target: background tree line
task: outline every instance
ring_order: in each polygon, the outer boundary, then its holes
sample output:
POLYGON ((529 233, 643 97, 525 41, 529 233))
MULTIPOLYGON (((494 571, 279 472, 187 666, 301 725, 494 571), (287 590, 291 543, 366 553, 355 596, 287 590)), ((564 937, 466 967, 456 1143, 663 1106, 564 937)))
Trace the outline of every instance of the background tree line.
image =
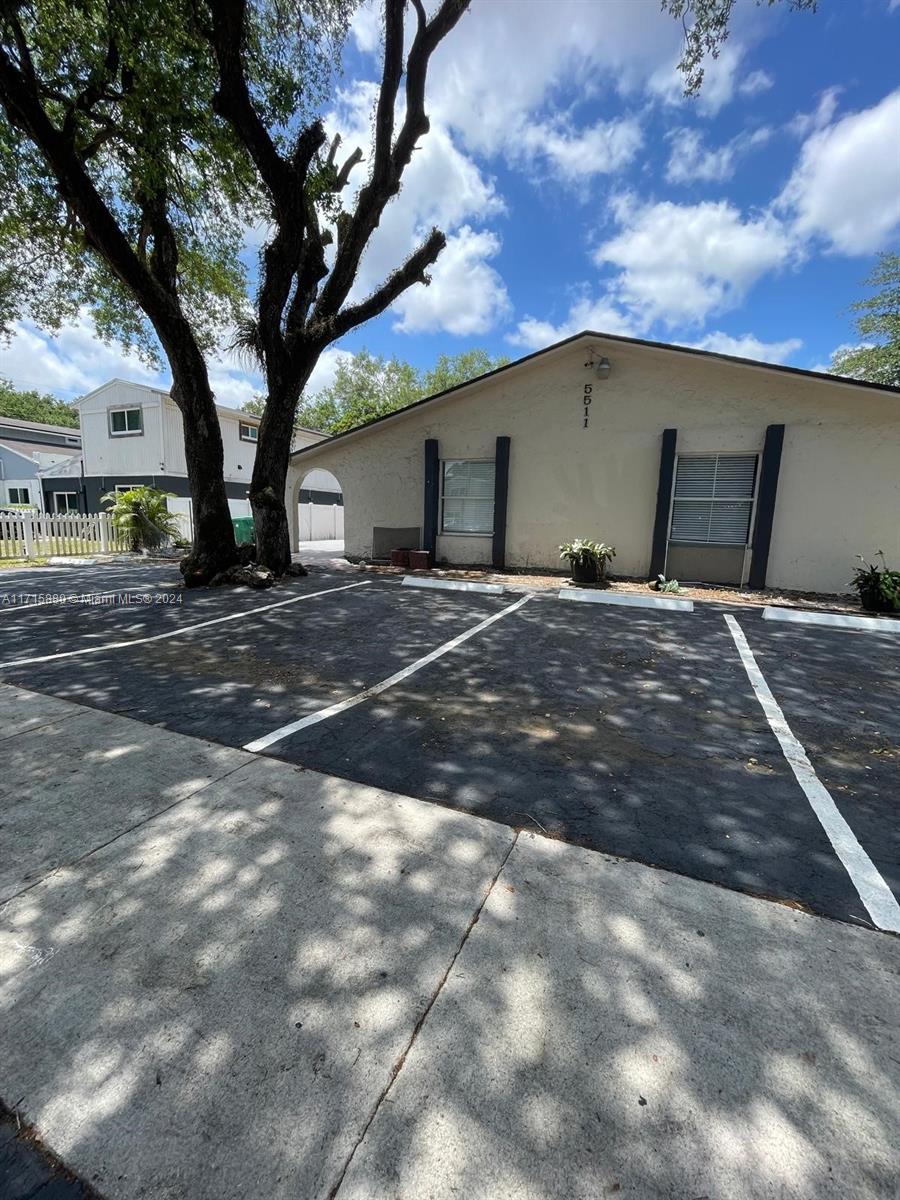
MULTIPOLYGON (((308 396, 302 396, 295 415, 295 426, 333 434, 341 433, 376 418, 401 409, 427 396, 436 394, 507 364, 510 360, 504 355, 493 357, 482 349, 474 349, 454 355, 440 355, 430 370, 422 371, 393 355, 389 360, 363 349, 357 353, 340 357, 333 382, 308 396)), ((256 397, 244 405, 245 411, 261 416, 265 406, 264 398, 256 397)))

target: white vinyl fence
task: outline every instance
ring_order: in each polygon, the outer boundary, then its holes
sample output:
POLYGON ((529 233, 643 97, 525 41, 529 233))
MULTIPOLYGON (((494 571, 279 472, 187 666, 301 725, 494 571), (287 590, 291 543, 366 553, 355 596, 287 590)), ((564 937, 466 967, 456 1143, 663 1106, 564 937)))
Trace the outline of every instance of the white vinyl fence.
POLYGON ((114 526, 108 513, 86 515, 74 513, 64 514, 23 513, 13 515, 0 513, 0 558, 14 558, 27 559, 36 557, 78 555, 93 553, 120 552, 128 549, 127 541, 114 526))
POLYGON ((344 511, 342 505, 332 504, 320 504, 302 501, 299 505, 299 541, 340 540, 344 538, 344 511))

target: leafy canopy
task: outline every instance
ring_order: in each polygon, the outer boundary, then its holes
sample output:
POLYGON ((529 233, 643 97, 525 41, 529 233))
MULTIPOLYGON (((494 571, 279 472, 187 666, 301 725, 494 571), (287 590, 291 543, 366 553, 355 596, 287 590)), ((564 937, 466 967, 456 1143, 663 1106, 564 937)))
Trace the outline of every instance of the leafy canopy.
MULTIPOLYGON (((494 358, 481 348, 454 355, 441 355, 431 369, 423 372, 396 357, 386 359, 363 349, 356 354, 339 359, 334 382, 311 395, 302 397, 296 411, 295 425, 332 434, 341 433, 375 418, 405 407, 425 397, 458 385, 506 364, 510 360, 502 355, 494 358)), ((260 415, 266 406, 262 398, 255 398, 244 406, 246 411, 260 415)))
MULTIPOLYGON (((125 0, 36 0, 0 8, 0 58, 35 88, 44 111, 82 167, 140 263, 159 281, 171 282, 199 347, 208 352, 246 315, 248 278, 242 250, 249 229, 268 219, 270 209, 248 157, 213 104, 220 78, 209 41, 208 4, 163 0, 140 6, 125 0)), ((14 113, 0 108, 0 335, 9 335, 14 321, 27 317, 52 332, 87 308, 101 337, 139 350, 150 362, 159 362, 159 347, 143 301, 122 277, 70 202, 64 200, 56 173, 14 113)), ((326 95, 350 6, 347 0, 257 0, 250 4, 245 58, 250 88, 258 107, 280 138, 326 95)))
MULTIPOLYGON (((702 87, 706 65, 710 59, 716 60, 728 36, 729 27, 736 0, 661 0, 661 7, 682 23, 684 34, 682 53, 678 66, 685 80, 685 95, 696 95, 702 87)), ((790 9, 816 12, 818 0, 787 0, 790 9)), ((782 0, 755 0, 758 7, 772 7, 782 0)))
POLYGON ((852 304, 850 309, 859 314, 855 322, 857 333, 866 341, 856 348, 836 352, 832 361, 832 370, 838 374, 890 386, 900 386, 900 254, 880 253, 876 267, 865 282, 876 293, 852 304))
POLYGON ((79 428, 79 418, 77 410, 69 403, 58 400, 54 396, 33 390, 19 390, 8 380, 0 378, 0 417, 5 417, 73 428, 79 428))

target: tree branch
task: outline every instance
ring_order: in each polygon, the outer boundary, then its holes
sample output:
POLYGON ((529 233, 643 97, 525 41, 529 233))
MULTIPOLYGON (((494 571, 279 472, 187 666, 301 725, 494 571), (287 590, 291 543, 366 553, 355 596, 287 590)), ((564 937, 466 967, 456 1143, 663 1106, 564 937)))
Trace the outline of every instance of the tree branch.
POLYGON ((358 304, 345 307, 335 316, 317 326, 313 324, 310 330, 310 337, 317 343, 326 344, 343 336, 352 329, 381 313, 410 287, 417 283, 427 284, 431 281, 426 270, 435 262, 446 243, 446 236, 439 230, 434 228, 427 239, 400 268, 393 272, 379 288, 358 304))
POLYGON ((245 34, 246 0, 210 0, 212 17, 211 40, 217 63, 221 85, 213 96, 213 110, 228 121, 253 160, 279 214, 287 214, 291 201, 291 182, 289 169, 252 102, 242 62, 242 52, 245 34))
POLYGON ((0 46, 0 99, 11 123, 26 133, 40 148, 52 169, 62 199, 78 216, 88 245, 103 257, 116 277, 137 297, 154 324, 168 320, 174 315, 171 302, 133 248, 91 180, 74 147, 53 124, 42 106, 34 76, 23 73, 0 46))
POLYGON ((148 261, 151 274, 164 291, 173 295, 177 292, 178 246, 174 231, 168 216, 166 195, 163 189, 152 195, 142 199, 142 228, 145 224, 149 229, 153 245, 148 261))
POLYGON ((349 181, 349 177, 353 169, 363 158, 363 152, 358 146, 351 154, 345 162, 337 174, 334 191, 342 191, 349 181))
POLYGON ((421 0, 413 0, 417 18, 417 30, 407 59, 406 114, 395 144, 390 146, 393 129, 393 113, 399 86, 396 61, 398 36, 402 55, 402 18, 398 23, 398 10, 402 10, 402 0, 387 0, 385 57, 382 81, 376 112, 375 151, 371 177, 360 191, 355 211, 339 228, 338 247, 334 265, 317 303, 313 319, 323 324, 334 318, 350 291, 364 250, 379 222, 386 205, 399 191, 403 172, 410 160, 418 138, 428 131, 429 123, 424 107, 425 81, 430 57, 443 38, 447 36, 468 8, 470 0, 443 0, 434 17, 428 22, 421 0))

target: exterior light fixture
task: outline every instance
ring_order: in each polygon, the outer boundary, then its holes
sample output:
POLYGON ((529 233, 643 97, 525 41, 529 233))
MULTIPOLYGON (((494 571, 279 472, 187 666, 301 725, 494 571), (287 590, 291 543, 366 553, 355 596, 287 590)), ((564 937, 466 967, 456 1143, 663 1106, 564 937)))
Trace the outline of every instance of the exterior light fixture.
POLYGON ((595 364, 595 370, 598 378, 604 380, 609 377, 611 369, 611 364, 608 358, 604 357, 600 357, 595 364))

